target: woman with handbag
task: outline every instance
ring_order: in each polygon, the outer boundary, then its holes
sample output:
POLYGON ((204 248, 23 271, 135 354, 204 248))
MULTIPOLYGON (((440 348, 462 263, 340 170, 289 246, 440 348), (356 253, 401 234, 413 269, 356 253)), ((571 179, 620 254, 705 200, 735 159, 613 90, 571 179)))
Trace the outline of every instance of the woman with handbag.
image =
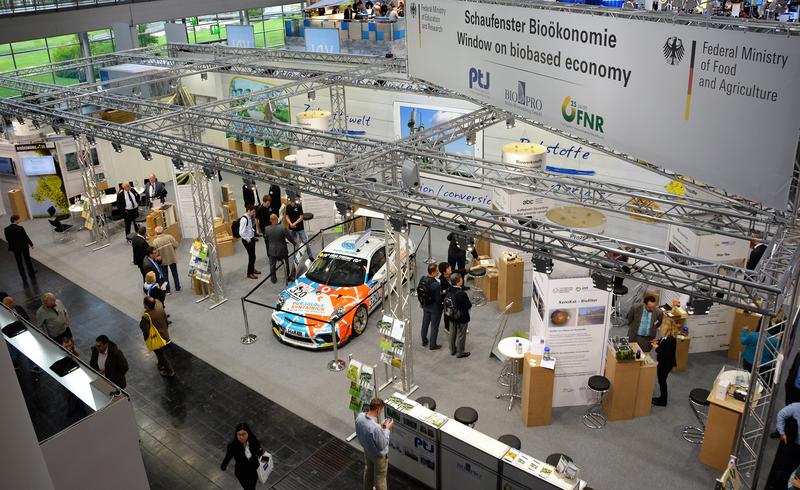
POLYGON ((677 340, 678 328, 674 322, 663 322, 661 329, 662 338, 651 340, 652 349, 657 353, 657 376, 660 392, 659 397, 652 398, 652 404, 656 406, 667 406, 668 395, 667 382, 667 378, 672 369, 677 366, 676 359, 677 340))
POLYGON ((258 473, 259 459, 263 451, 258 440, 246 423, 239 423, 235 429, 234 439, 228 444, 226 454, 221 465, 221 470, 225 471, 232 457, 235 463, 235 476, 245 490, 254 490, 259 479, 258 473))
POLYGON ((142 331, 147 348, 155 353, 158 363, 158 368, 161 375, 165 377, 171 377, 175 375, 167 352, 170 342, 167 317, 161 302, 147 295, 143 300, 144 310, 140 323, 140 327, 142 331))

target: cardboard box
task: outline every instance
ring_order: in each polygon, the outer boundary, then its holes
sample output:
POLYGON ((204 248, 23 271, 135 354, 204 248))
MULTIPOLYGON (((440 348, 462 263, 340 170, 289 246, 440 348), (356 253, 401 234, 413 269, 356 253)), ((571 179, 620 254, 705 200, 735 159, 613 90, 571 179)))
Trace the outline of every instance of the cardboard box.
POLYGON ((272 159, 284 161, 285 157, 289 155, 289 147, 274 147, 270 147, 272 159))
POLYGON ((219 257, 226 257, 231 256, 235 254, 234 242, 234 237, 228 235, 223 236, 217 236, 217 252, 219 257))
POLYGON ((229 150, 242 151, 243 146, 241 141, 233 139, 228 139, 228 146, 229 150))
POLYGON ((100 112, 99 115, 101 119, 115 123, 122 124, 134 121, 136 118, 134 114, 130 112, 112 109, 108 109, 100 112))
POLYGON ((20 221, 26 221, 30 218, 25 201, 23 192, 21 188, 16 188, 8 191, 8 196, 12 214, 16 214, 20 217, 20 221))
POLYGON ((233 195, 229 184, 222 184, 221 187, 222 195, 222 199, 223 203, 226 203, 233 199, 233 195))
POLYGON ((757 313, 753 313, 740 309, 736 309, 732 325, 727 356, 730 359, 738 359, 741 353, 744 349, 740 342, 742 328, 746 328, 750 331, 757 330, 762 319, 762 315, 757 313))
POLYGON ((476 285, 483 290, 485 296, 488 301, 496 301, 498 293, 498 283, 499 273, 496 268, 487 268, 486 275, 481 277, 477 280, 476 285))
POLYGON ((201 295, 201 296, 209 294, 209 290, 208 285, 192 277, 192 284, 196 295, 201 295))
POLYGON ((491 256, 491 243, 486 239, 481 237, 475 240, 475 249, 479 256, 491 256))
POLYGON ((257 154, 257 148, 255 143, 252 143, 248 141, 243 141, 242 144, 242 151, 248 153, 253 154, 257 154))
POLYGON ((673 372, 678 372, 685 371, 687 367, 688 363, 688 356, 690 348, 691 341, 691 337, 679 336, 682 337, 677 340, 676 355, 676 366, 677 367, 673 368, 673 372))
POLYGON ((653 392, 657 376, 657 364, 655 362, 647 364, 641 363, 637 391, 636 403, 634 409, 633 417, 649 416, 651 412, 653 392))
POLYGON ((230 223, 228 220, 227 222, 222 218, 214 218, 214 231, 216 236, 219 237, 222 235, 232 235, 230 227, 230 223))
POLYGON ((257 150, 257 155, 264 157, 271 158, 272 152, 271 154, 271 149, 262 145, 257 145, 256 151, 257 150))
POLYGON ((523 311, 523 294, 524 272, 525 262, 518 257, 509 260, 509 255, 503 254, 498 260, 498 282, 497 305, 502 312, 508 304, 514 302, 509 312, 513 313, 523 311))

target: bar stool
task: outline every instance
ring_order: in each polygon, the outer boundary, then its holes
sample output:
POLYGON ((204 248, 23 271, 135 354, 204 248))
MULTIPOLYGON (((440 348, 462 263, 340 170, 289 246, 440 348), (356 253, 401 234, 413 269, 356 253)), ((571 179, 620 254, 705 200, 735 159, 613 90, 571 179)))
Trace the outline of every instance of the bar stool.
POLYGON ((416 402, 425 407, 431 410, 435 410, 436 408, 436 403, 434 399, 430 397, 424 396, 423 396, 416 399, 416 402))
POLYGON ((599 429, 605 426, 607 419, 603 411, 602 404, 604 398, 611 386, 609 381, 605 376, 596 375, 590 377, 588 381, 588 387, 593 393, 595 399, 595 403, 589 406, 582 418, 583 424, 587 427, 593 429, 599 429))
POLYGON ((616 327, 620 327, 625 325, 625 319, 621 315, 621 303, 622 297, 628 293, 628 287, 621 284, 619 285, 615 285, 613 291, 613 314, 611 320, 612 325, 616 327))
POLYGON ((557 467, 559 462, 562 457, 568 462, 573 463, 572 458, 565 454, 561 453, 553 453, 548 455, 545 461, 549 466, 557 467))
POLYGON ((698 388, 694 388, 689 395, 689 404, 700 426, 685 426, 682 432, 683 439, 692 444, 700 444, 704 441, 705 422, 708 416, 707 412, 707 408, 710 404, 708 398, 710 394, 709 390, 698 388))
POLYGON ((474 428, 474 427, 478 420, 478 413, 474 408, 470 407, 460 407, 455 410, 454 415, 454 419, 459 422, 470 427, 474 428))
POLYGON ((468 274, 473 280, 472 292, 473 292, 471 300, 473 306, 477 307, 484 306, 487 301, 486 297, 482 289, 477 286, 477 278, 485 276, 487 271, 485 267, 481 266, 469 269, 468 274))
POLYGON ((500 442, 507 445, 513 449, 520 450, 521 448, 521 443, 520 439, 516 436, 511 434, 504 434, 499 437, 498 440, 500 442))
POLYGON ((498 384, 505 387, 509 387, 511 383, 511 379, 512 373, 511 368, 509 363, 504 362, 502 365, 501 372, 497 379, 498 384))

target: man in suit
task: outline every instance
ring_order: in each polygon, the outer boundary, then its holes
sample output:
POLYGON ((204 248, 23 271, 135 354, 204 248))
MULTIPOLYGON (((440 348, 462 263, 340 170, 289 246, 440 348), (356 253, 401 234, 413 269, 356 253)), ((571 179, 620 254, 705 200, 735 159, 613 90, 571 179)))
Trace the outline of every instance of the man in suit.
POLYGON ((20 219, 19 215, 12 215, 10 218, 11 224, 5 228, 5 239, 8 244, 9 251, 13 252, 17 263, 18 269, 24 284, 28 284, 23 265, 27 267, 28 276, 33 280, 36 272, 33 266, 30 254, 30 249, 34 246, 25 229, 18 224, 20 219))
POLYGON ((131 227, 138 215, 138 210, 139 196, 137 192, 131 188, 130 183, 124 183, 117 194, 116 205, 123 214, 125 229, 125 236, 127 237, 131 232, 131 227))
POLYGON ((167 283, 167 292, 169 292, 169 286, 168 277, 163 266, 161 265, 158 251, 155 247, 149 246, 146 251, 146 256, 143 261, 143 264, 141 268, 142 278, 149 272, 154 272, 156 276, 156 283, 159 284, 167 283))
POLYGON ((148 181, 145 186, 144 194, 145 202, 148 207, 152 207, 153 202, 157 199, 163 204, 167 193, 167 191, 164 184, 158 180, 154 174, 150 174, 148 177, 148 181))
POLYGON ((296 248, 297 244, 295 240, 291 235, 288 230, 279 224, 279 217, 275 214, 270 214, 270 221, 271 224, 264 229, 263 234, 266 245, 270 268, 270 278, 272 283, 277 283, 276 268, 276 264, 278 260, 282 261, 285 269, 286 279, 287 285, 290 279, 289 256, 289 251, 286 243, 289 242, 296 248))
POLYGON ((106 335, 101 335, 96 338, 96 343, 91 349, 90 367, 98 371, 111 381, 121 388, 126 388, 126 374, 128 370, 128 363, 124 355, 114 342, 110 341, 106 335))
POLYGON ((751 251, 748 258, 746 265, 746 269, 750 270, 754 270, 761 259, 763 255, 767 248, 767 244, 760 242, 755 242, 751 241, 751 251))
POLYGON ((657 329, 661 324, 663 316, 663 312, 657 307, 657 302, 654 296, 649 295, 644 298, 643 303, 634 306, 627 312, 628 330, 628 337, 631 342, 637 342, 643 352, 648 352, 651 350, 651 342, 656 336, 657 329))
POLYGON ((141 269, 143 261, 146 256, 146 252, 149 245, 146 238, 146 228, 144 225, 140 225, 137 229, 137 234, 131 238, 131 244, 133 252, 133 262, 137 267, 141 269))
MULTIPOLYGON (((458 273, 453 273, 450 277, 451 286, 448 291, 447 295, 452 297, 454 315, 449 318, 451 329, 449 340, 449 344, 450 354, 460 358, 467 358, 471 353, 465 350, 467 332, 470 319, 470 310, 472 306, 471 302, 467 294, 463 288, 463 277, 458 273)), ((446 298, 445 303, 445 314, 447 314, 447 304, 448 300, 446 298)))

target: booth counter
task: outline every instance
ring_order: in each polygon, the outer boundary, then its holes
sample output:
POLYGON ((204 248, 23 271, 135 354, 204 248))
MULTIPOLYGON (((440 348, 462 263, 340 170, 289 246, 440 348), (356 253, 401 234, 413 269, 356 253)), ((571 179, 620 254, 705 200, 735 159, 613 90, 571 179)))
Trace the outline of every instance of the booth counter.
MULTIPOLYGON (((608 420, 614 421, 631 419, 637 417, 646 416, 650 414, 654 386, 656 378, 656 368, 657 364, 649 354, 642 352, 641 359, 627 360, 617 360, 614 348, 610 344, 607 349, 605 376, 611 384, 611 388, 603 403, 608 420)), ((637 344, 628 344, 634 353, 640 349, 637 344)))
POLYGON ((721 471, 725 470, 734 447, 736 432, 742 415, 744 411, 744 402, 734 398, 733 393, 738 386, 746 390, 749 385, 750 373, 737 369, 723 367, 713 384, 708 400, 710 403, 703 441, 700 453, 700 461, 705 464, 721 471))
POLYGON ((524 360, 522 364, 523 375, 522 382, 521 415, 526 426, 537 426, 550 425, 552 417, 553 392, 555 377, 555 370, 547 367, 542 367, 542 356, 529 353, 525 354, 524 360))

